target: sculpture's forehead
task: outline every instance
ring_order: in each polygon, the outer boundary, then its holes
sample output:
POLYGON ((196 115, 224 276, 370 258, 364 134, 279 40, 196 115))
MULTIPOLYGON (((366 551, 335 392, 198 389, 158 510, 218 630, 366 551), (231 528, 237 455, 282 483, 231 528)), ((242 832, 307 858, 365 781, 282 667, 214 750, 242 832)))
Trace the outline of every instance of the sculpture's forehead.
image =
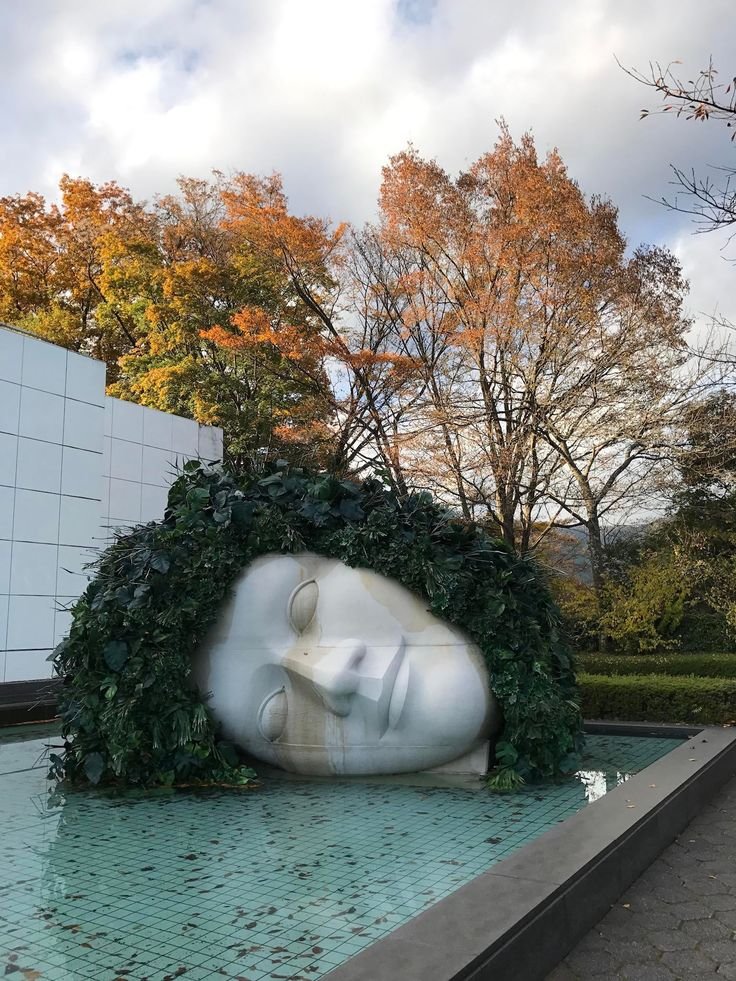
POLYGON ((275 611, 279 607, 286 616, 289 597, 300 584, 313 579, 318 588, 318 615, 323 627, 349 628, 351 619, 363 629, 380 631, 390 626, 400 629, 405 635, 433 633, 441 634, 433 642, 448 643, 447 633, 458 634, 456 630, 428 612, 427 603, 394 580, 367 569, 349 567, 338 560, 313 553, 305 552, 286 555, 272 554, 260 557, 250 565, 236 586, 236 596, 239 602, 256 608, 268 598, 268 603, 275 611))

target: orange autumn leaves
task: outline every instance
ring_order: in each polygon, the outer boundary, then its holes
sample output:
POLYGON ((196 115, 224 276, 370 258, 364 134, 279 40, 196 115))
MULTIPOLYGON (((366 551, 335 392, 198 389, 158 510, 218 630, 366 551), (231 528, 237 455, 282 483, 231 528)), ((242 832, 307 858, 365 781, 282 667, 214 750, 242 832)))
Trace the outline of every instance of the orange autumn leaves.
POLYGON ((231 329, 215 326, 201 331, 201 337, 225 349, 242 352, 257 349, 267 344, 278 350, 282 356, 292 362, 309 362, 314 368, 328 352, 328 347, 318 334, 310 333, 309 328, 304 325, 294 325, 282 321, 261 307, 246 307, 231 316, 231 329))
POLYGON ((0 198, 0 320, 27 328, 71 349, 81 349, 110 362, 114 373, 119 355, 135 343, 140 331, 133 311, 122 294, 130 295, 132 283, 147 277, 147 249, 153 234, 151 215, 114 181, 96 186, 89 181, 63 176, 59 186, 59 203, 48 204, 40 194, 0 198))
POLYGON ((407 291, 421 318, 427 297, 440 297, 443 307, 442 327, 456 342, 476 346, 490 333, 508 338, 521 322, 528 336, 535 307, 541 323, 565 297, 569 309, 592 318, 601 299, 601 289, 609 276, 618 274, 626 245, 616 225, 616 210, 610 202, 594 198, 589 202, 568 175, 556 151, 540 162, 530 136, 524 136, 517 145, 504 127, 494 149, 484 155, 455 180, 433 161, 424 161, 412 148, 393 157, 383 172, 380 201, 382 238, 391 250, 409 252, 413 266, 396 284, 407 291))
POLYGON ((353 352, 348 349, 343 342, 312 332, 305 326, 293 325, 273 319, 266 310, 255 307, 247 307, 232 316, 231 324, 235 331, 217 326, 201 331, 201 337, 231 351, 246 351, 255 349, 265 344, 273 346, 288 361, 311 366, 313 371, 325 358, 333 358, 355 368, 365 368, 378 364, 386 364, 398 372, 410 370, 414 360, 399 355, 362 349, 353 352))
POLYGON ((327 221, 310 216, 298 217, 290 213, 280 178, 275 175, 262 179, 239 173, 229 184, 222 196, 228 229, 239 239, 247 243, 248 248, 274 279, 288 281, 283 304, 277 309, 254 306, 244 307, 231 317, 228 329, 213 327, 203 331, 201 336, 226 349, 244 351, 267 343, 304 372, 313 372, 328 359, 347 368, 361 370, 380 363, 406 371, 407 359, 396 353, 352 347, 338 321, 339 299, 349 261, 349 227, 344 222, 333 229, 327 221))

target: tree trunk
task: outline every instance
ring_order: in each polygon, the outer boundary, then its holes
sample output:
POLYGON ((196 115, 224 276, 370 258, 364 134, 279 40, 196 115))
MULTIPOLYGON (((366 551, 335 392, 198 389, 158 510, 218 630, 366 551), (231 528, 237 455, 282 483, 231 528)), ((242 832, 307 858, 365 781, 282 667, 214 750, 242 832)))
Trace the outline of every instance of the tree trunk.
POLYGON ((515 510, 513 498, 509 495, 502 488, 497 487, 495 496, 496 500, 496 520, 499 526, 501 537, 512 548, 516 550, 516 539, 515 510))
MULTIPOLYGON (((598 515, 594 505, 589 504, 586 528, 588 535, 588 547, 591 564, 592 585, 596 596, 599 612, 603 611, 604 597, 604 588, 606 580, 605 553, 602 534, 598 515)), ((608 637, 599 628, 598 635, 599 648, 603 653, 609 648, 608 637)))

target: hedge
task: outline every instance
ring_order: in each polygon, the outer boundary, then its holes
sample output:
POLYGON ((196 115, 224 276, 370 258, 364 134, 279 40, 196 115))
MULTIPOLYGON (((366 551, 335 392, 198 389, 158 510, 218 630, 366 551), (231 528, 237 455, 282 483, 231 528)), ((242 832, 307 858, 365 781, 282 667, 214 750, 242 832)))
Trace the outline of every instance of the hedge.
POLYGON ((736 678, 736 654, 722 653, 718 654, 625 655, 586 654, 578 657, 577 663, 580 670, 591 674, 620 676, 625 675, 663 675, 674 676, 693 675, 710 678, 736 678))
POLYGON ((687 676, 649 675, 631 675, 609 676, 582 673, 578 675, 584 717, 590 719, 679 723, 723 724, 736 721, 736 679, 706 678, 687 676))

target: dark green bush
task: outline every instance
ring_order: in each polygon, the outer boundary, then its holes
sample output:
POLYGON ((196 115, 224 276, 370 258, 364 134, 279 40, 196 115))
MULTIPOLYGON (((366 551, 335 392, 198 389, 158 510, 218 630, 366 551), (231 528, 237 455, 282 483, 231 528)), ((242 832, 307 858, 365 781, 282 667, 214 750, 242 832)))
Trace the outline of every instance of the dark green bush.
POLYGON ((690 604, 677 635, 679 652, 700 654, 711 653, 720 654, 726 652, 736 655, 736 638, 733 630, 729 629, 728 623, 723 613, 708 608, 704 602, 700 601, 690 604))
MULTIPOLYGON (((596 650, 601 636, 599 603, 594 591, 590 586, 581 582, 573 575, 557 573, 550 576, 550 588, 561 613, 563 630, 576 650, 596 650)), ((543 556, 550 568, 555 569, 556 556, 552 553, 549 557, 543 556)))
POLYGON ((622 578, 610 578, 606 584, 600 626, 603 634, 628 654, 667 651, 679 647, 678 632, 683 622, 690 599, 690 584, 671 551, 656 551, 642 556, 637 563, 630 565, 622 578))
POLYGON ((96 576, 74 608, 70 637, 55 650, 55 669, 64 679, 61 709, 65 747, 53 760, 55 777, 84 781, 148 785, 196 780, 243 779, 232 749, 218 739, 215 723, 201 695, 190 683, 191 658, 238 575, 255 558, 265 553, 312 551, 395 579, 426 600, 430 612, 464 628, 483 652, 504 718, 497 749, 499 787, 526 779, 555 776, 572 768, 581 745, 581 721, 571 657, 558 627, 558 611, 532 560, 521 557, 474 525, 459 520, 425 493, 400 499, 374 479, 360 484, 277 465, 268 474, 233 476, 193 461, 172 486, 164 519, 123 533, 98 561, 96 576))
POLYGON ((590 719, 679 723, 722 724, 736 720, 736 679, 704 678, 685 676, 649 675, 628 675, 612 676, 580 674, 578 680, 582 696, 583 717, 590 719))
POLYGON ((727 653, 717 654, 704 654, 632 655, 612 655, 592 654, 580 655, 577 660, 578 669, 591 674, 620 676, 621 675, 646 675, 659 674, 671 676, 694 675, 702 677, 731 678, 736 679, 736 655, 727 653))

